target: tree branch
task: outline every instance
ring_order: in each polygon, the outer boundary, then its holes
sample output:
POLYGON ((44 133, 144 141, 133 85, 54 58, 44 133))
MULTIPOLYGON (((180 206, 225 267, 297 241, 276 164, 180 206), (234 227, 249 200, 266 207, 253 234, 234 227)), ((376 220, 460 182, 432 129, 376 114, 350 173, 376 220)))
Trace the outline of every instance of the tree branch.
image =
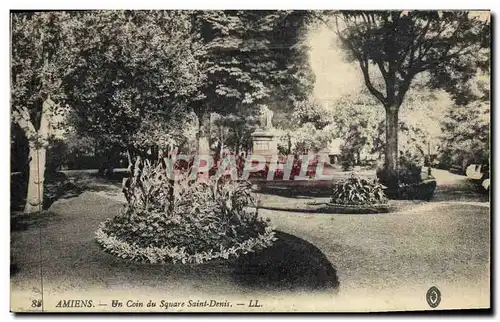
POLYGON ((13 113, 12 111, 12 116, 14 120, 20 127, 23 131, 27 139, 30 141, 36 136, 37 132, 33 124, 30 119, 28 110, 24 107, 15 107, 13 113))
POLYGON ((410 69, 406 75, 398 89, 398 93, 397 93, 395 101, 395 105, 396 105, 398 109, 401 105, 404 99, 404 97, 408 90, 410 86, 414 76, 416 75, 417 71, 410 69))
MULTIPOLYGON (((445 22, 442 26, 442 27, 435 36, 430 39, 421 42, 422 47, 423 48, 419 50, 419 54, 418 58, 422 60, 429 51, 434 43, 446 29, 448 25, 449 24, 445 22), (427 46, 423 45, 427 43, 427 46), (422 49, 423 49, 423 53, 422 50, 422 49)), ((458 29, 458 27, 457 27, 451 37, 455 36, 458 29)))
MULTIPOLYGON (((448 55, 451 48, 449 45, 444 54, 440 58, 429 61, 425 61, 423 60, 431 48, 432 48, 433 44, 446 29, 450 25, 446 21, 439 30, 437 34, 433 37, 425 42, 429 46, 423 47, 423 53, 421 48, 419 51, 418 59, 421 61, 420 67, 418 67, 419 71, 423 71, 428 69, 442 62, 444 62, 461 54, 462 50, 468 48, 468 45, 463 47, 456 52, 452 54, 448 55)), ((457 33, 460 28, 460 23, 455 29, 449 39, 454 39, 457 33)))
POLYGON ((467 55, 472 54, 475 50, 463 51, 469 47, 470 46, 464 46, 455 52, 451 54, 447 54, 443 56, 442 56, 438 59, 431 60, 429 61, 422 61, 418 69, 419 72, 427 70, 440 64, 441 63, 445 63, 450 61, 450 59, 458 57, 460 55, 467 55))

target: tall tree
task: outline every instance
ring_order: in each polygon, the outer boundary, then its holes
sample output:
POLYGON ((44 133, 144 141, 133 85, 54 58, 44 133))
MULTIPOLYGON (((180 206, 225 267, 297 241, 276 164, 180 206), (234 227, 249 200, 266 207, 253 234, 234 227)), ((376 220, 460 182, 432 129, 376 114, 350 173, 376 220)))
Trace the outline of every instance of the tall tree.
POLYGON ((342 139, 343 143, 341 147, 342 153, 343 163, 347 165, 353 165, 360 162, 362 152, 371 153, 379 152, 380 148, 379 136, 380 123, 383 119, 382 112, 378 109, 374 108, 377 104, 374 98, 363 90, 360 93, 343 97, 336 101, 334 105, 333 121, 336 128, 336 136, 342 139))
MULTIPOLYGON (((347 11, 334 14, 334 25, 332 29, 351 58, 358 63, 363 75, 366 86, 372 95, 383 105, 386 115, 385 169, 392 184, 397 185, 398 149, 398 121, 400 108, 413 81, 418 74, 428 71, 432 76, 428 86, 445 87, 448 91, 456 88, 456 84, 470 79, 476 71, 477 67, 486 67, 489 61, 490 31, 489 19, 485 20, 470 12, 450 11, 446 12, 426 11, 347 11), (376 71, 383 77, 384 82, 382 86, 377 86, 371 80, 376 71)), ((320 19, 330 26, 330 22, 321 15, 320 19)))
POLYGON ((64 12, 31 12, 27 13, 13 12, 11 16, 11 104, 13 121, 21 128, 29 143, 29 172, 27 196, 24 212, 31 213, 43 210, 44 181, 47 147, 57 122, 55 116, 64 112, 64 101, 63 79, 72 69, 75 63, 75 55, 73 50, 78 44, 70 32, 76 23, 71 15, 64 12))

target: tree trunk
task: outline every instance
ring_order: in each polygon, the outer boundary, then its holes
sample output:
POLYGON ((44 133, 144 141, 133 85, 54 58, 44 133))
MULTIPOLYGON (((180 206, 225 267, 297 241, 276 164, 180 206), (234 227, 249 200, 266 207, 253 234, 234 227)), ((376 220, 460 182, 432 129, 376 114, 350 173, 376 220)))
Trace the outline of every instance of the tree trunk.
MULTIPOLYGON (((42 114, 40 120, 40 125, 38 131, 34 130, 33 124, 31 125, 32 133, 36 133, 36 136, 31 136, 29 131, 25 132, 27 136, 32 138, 30 143, 28 188, 24 213, 26 214, 38 212, 43 209, 44 191, 44 177, 46 165, 46 152, 49 137, 51 133, 51 126, 50 122, 54 103, 49 96, 42 104, 42 114)), ((25 119, 24 122, 30 122, 29 119, 25 119)))
POLYGON ((39 212, 43 210, 44 178, 46 159, 46 148, 44 147, 37 149, 36 147, 32 146, 29 153, 29 174, 27 196, 24 211, 25 214, 29 214, 39 212))
POLYGON ((289 155, 291 154, 292 146, 291 137, 290 133, 287 133, 287 154, 289 155))
POLYGON ((198 127, 196 135, 196 151, 200 154, 209 154, 210 150, 209 140, 208 138, 210 123, 210 113, 203 111, 198 111, 196 114, 198 122, 198 127))
POLYGON ((399 108, 395 106, 391 106, 386 109, 386 135, 385 158, 385 170, 387 177, 387 183, 386 183, 389 188, 398 188, 398 116, 399 108))
POLYGON ((240 145, 241 137, 242 136, 238 135, 236 137, 235 153, 237 155, 239 155, 240 149, 240 145))
POLYGON ((127 168, 127 172, 131 173, 132 172, 133 164, 135 158, 132 154, 132 147, 127 147, 127 159, 128 163, 127 168))

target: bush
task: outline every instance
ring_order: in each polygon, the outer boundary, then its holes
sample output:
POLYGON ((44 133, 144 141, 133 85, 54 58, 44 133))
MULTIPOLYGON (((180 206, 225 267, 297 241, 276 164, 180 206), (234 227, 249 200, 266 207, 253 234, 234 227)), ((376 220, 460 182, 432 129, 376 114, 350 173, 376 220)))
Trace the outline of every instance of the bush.
POLYGON ((59 139, 52 139, 47 150, 46 171, 50 173, 54 173, 65 168, 67 160, 70 158, 70 154, 69 149, 67 145, 63 140, 59 139))
MULTIPOLYGON (((399 160, 398 175, 398 183, 397 188, 386 189, 385 192, 388 197, 396 199, 421 200, 428 200, 432 199, 436 186, 436 182, 433 177, 429 175, 423 180, 422 175, 422 167, 425 160, 420 153, 402 152, 399 160)), ((377 171, 377 177, 382 184, 390 187, 392 186, 389 177, 383 168, 379 168, 377 171)))
POLYGON ((399 182, 405 184, 414 184, 422 182, 421 175, 424 159, 421 155, 415 154, 408 152, 403 152, 399 159, 399 182))
MULTIPOLYGON (((78 195, 82 192, 82 189, 74 184, 63 172, 56 172, 52 173, 48 172, 45 172, 44 190, 43 205, 43 209, 48 209, 52 203, 61 198, 78 195)), ((27 194, 28 184, 28 173, 11 174, 11 209, 19 210, 23 208, 26 201, 25 200, 27 194)))
POLYGON ((427 201, 431 200, 434 194, 435 189, 437 185, 436 181, 433 179, 428 179, 416 184, 400 184, 397 199, 418 200, 427 200, 427 201))
POLYGON ((387 204, 387 199, 384 192, 384 186, 375 181, 371 182, 365 179, 358 178, 353 175, 348 179, 335 183, 333 187, 332 196, 330 202, 334 204, 367 206, 383 204, 387 204))
POLYGON ((249 183, 231 182, 226 179, 202 181, 190 181, 187 177, 175 183, 167 179, 165 167, 160 163, 153 165, 146 163, 136 163, 134 171, 124 188, 128 203, 125 211, 114 218, 101 224, 96 234, 98 243, 108 252, 123 258, 141 262, 154 263, 177 262, 199 264, 213 259, 234 257, 270 246, 275 239, 274 232, 267 222, 259 218, 256 201, 252 195, 249 183))

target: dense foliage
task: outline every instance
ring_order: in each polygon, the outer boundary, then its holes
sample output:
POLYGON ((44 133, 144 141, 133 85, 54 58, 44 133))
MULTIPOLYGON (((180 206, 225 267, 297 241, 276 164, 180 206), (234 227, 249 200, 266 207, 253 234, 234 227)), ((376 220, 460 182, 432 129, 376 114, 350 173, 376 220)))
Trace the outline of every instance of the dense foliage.
POLYGON ((163 148, 167 145, 182 140, 182 135, 171 129, 182 128, 188 112, 187 106, 189 101, 197 97, 199 84, 204 81, 204 76, 200 71, 199 57, 204 53, 197 35, 192 33, 191 15, 187 12, 181 11, 90 11, 77 13, 74 19, 78 24, 71 30, 77 39, 82 39, 82 43, 74 48, 80 58, 78 64, 64 80, 64 84, 72 110, 70 121, 78 133, 93 136, 97 144, 107 146, 139 153, 149 149, 151 145, 156 144, 163 148))
POLYGON ((351 176, 350 178, 335 183, 333 187, 330 203, 335 204, 353 206, 357 205, 362 206, 378 205, 387 203, 387 199, 384 193, 384 186, 375 181, 370 181, 366 179, 355 177, 357 176, 351 176))
MULTIPOLYGON (((412 151, 406 150, 401 153, 399 157, 398 178, 398 183, 407 185, 410 184, 419 184, 422 180, 422 171, 423 163, 424 159, 422 154, 416 153, 412 153, 412 151)), ((385 185, 388 185, 389 178, 384 168, 378 168, 377 171, 377 176, 380 182, 385 185)))
POLYGON ((170 180, 168 173, 169 166, 161 163, 153 164, 147 162, 136 162, 134 172, 124 188, 128 203, 125 211, 102 225, 97 232, 97 241, 107 251, 123 258, 150 263, 177 262, 198 264, 217 258, 229 258, 270 246, 274 239, 274 233, 266 221, 259 218, 257 205, 248 183, 236 182, 222 178, 218 180, 199 180, 191 181, 187 176, 177 182, 170 180))
POLYGON ((424 200, 428 201, 432 199, 436 188, 437 184, 436 180, 432 179, 426 179, 417 184, 410 184, 400 183, 398 191, 394 194, 391 192, 389 192, 390 196, 398 199, 415 200, 424 200))
MULTIPOLYGON (((401 152, 399 158, 398 177, 397 188, 390 188, 385 190, 386 195, 390 198, 397 199, 420 200, 429 200, 433 198, 437 182, 430 173, 424 173, 422 170, 424 162, 423 156, 420 152, 415 153, 409 149, 401 152)), ((383 167, 382 168, 377 169, 377 177, 382 184, 388 187, 390 178, 383 167)))
POLYGON ((469 92, 467 100, 462 96, 461 100, 456 102, 464 101, 465 104, 454 104, 447 112, 441 123, 443 134, 441 137, 441 148, 439 157, 441 166, 448 168, 455 166, 459 166, 463 172, 467 166, 471 164, 481 164, 488 165, 490 161, 490 104, 489 75, 485 74, 479 74, 468 84, 469 92))

